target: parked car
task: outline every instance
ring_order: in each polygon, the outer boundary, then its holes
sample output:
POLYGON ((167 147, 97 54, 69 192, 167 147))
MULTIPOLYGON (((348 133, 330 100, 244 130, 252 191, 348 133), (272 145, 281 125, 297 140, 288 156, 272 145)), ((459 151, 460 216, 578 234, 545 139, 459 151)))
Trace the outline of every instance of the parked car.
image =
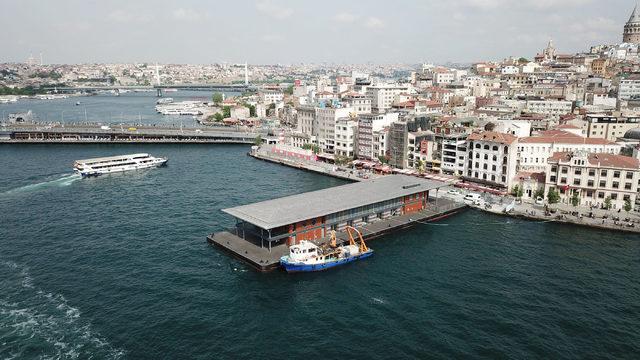
POLYGON ((447 192, 447 194, 454 195, 458 195, 461 193, 456 189, 449 189, 447 192))
POLYGON ((476 193, 468 193, 463 199, 464 203, 468 204, 469 205, 480 205, 481 195, 476 193))

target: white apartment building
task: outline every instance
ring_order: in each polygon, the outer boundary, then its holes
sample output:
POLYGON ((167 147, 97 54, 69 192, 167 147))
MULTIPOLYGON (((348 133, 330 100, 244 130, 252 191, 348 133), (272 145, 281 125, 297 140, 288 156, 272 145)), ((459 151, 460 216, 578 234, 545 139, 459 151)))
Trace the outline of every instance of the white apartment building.
POLYGON ((518 171, 523 171, 538 172, 545 171, 547 167, 547 159, 551 157, 554 153, 563 152, 574 152, 583 151, 595 153, 619 154, 622 147, 618 144, 604 139, 594 138, 585 138, 569 132, 558 130, 550 130, 539 133, 535 136, 520 138, 518 142, 518 171))
POLYGON ((284 97, 284 95, 282 91, 269 90, 264 90, 266 91, 261 92, 260 96, 263 103, 266 104, 276 104, 283 101, 284 97))
POLYGON ((439 69, 434 72, 433 77, 434 82, 437 86, 441 86, 450 84, 454 82, 455 80, 455 73, 445 70, 444 70, 439 69))
POLYGON ((354 109, 354 113, 357 115, 363 114, 367 114, 371 113, 372 105, 372 100, 366 95, 354 92, 351 92, 344 95, 342 99, 346 104, 354 109))
POLYGON ((472 133, 467 139, 467 145, 468 153, 465 171, 464 179, 469 181, 503 188, 508 191, 511 190, 512 185, 516 173, 517 151, 518 139, 512 135, 488 131, 484 131, 477 133, 472 133))
POLYGON ((442 173, 449 175, 456 175, 460 176, 464 175, 464 169, 466 161, 467 151, 467 141, 468 133, 454 133, 452 134, 446 134, 436 136, 441 138, 441 164, 440 166, 442 173))
POLYGON ((333 154, 335 151, 335 128, 337 120, 340 118, 350 117, 350 113, 354 110, 350 107, 338 108, 329 107, 327 108, 316 108, 316 122, 318 131, 317 134, 317 138, 318 144, 322 152, 333 154))
POLYGON ((388 113, 384 114, 362 114, 358 116, 357 149, 357 154, 358 158, 368 160, 375 160, 380 156, 386 154, 387 144, 388 141, 387 132, 383 130, 392 124, 391 123, 398 121, 399 113, 388 113))
POLYGON ((356 151, 355 143, 356 145, 356 138, 358 122, 356 119, 348 118, 341 118, 337 120, 335 127, 335 155, 343 156, 353 159, 356 151))
POLYGON ((297 112, 296 114, 297 118, 297 132, 311 136, 316 136, 317 134, 316 111, 316 107, 313 105, 303 105, 296 108, 297 112))
POLYGON ((500 72, 502 73, 500 74, 507 75, 518 74, 520 71, 519 67, 511 65, 509 65, 501 68, 500 72))
POLYGON ((379 84, 368 87, 366 91, 366 95, 371 99, 371 103, 372 111, 380 113, 385 111, 391 108, 395 98, 397 95, 408 92, 408 86, 402 85, 392 85, 379 84))
POLYGON ((620 80, 618 91, 618 98, 622 100, 629 100, 633 98, 637 98, 640 97, 640 76, 634 75, 620 80))
POLYGON ((528 100, 527 103, 527 108, 530 112, 534 113, 557 116, 563 115, 571 113, 573 104, 571 101, 542 100, 528 100))
POLYGON ((640 161, 635 158, 619 155, 596 153, 590 153, 586 151, 577 151, 573 152, 558 152, 548 159, 545 187, 545 197, 552 188, 559 191, 562 202, 569 204, 576 193, 581 205, 602 207, 605 203, 606 199, 610 198, 613 209, 622 209, 627 199, 634 207, 638 193, 638 184, 640 180, 640 161))

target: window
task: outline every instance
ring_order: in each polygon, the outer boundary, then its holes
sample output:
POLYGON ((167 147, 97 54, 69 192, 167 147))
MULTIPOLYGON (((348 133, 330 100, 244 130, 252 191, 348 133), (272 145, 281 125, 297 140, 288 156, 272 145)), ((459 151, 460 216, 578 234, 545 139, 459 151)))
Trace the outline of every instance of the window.
POLYGON ((624 195, 623 198, 624 201, 630 201, 630 195, 624 195))
POLYGON ((489 150, 490 148, 490 146, 489 145, 485 145, 484 148, 484 150, 489 150))
POLYGON ((626 179, 633 179, 633 172, 626 172, 626 179))
POLYGON ((607 170, 601 170, 600 176, 604 177, 607 176, 607 170))
POLYGON ((605 180, 601 180, 599 183, 599 187, 602 188, 606 187, 606 182, 605 180))
POLYGON ((588 192, 587 190, 586 196, 590 198, 594 197, 593 196, 593 191, 589 190, 588 192))
POLYGON ((486 170, 487 170, 488 166, 486 163, 484 164, 483 165, 483 169, 486 170))
POLYGON ((604 199, 605 195, 604 192, 599 192, 598 194, 598 198, 600 199, 604 199))
POLYGON ((485 154, 484 156, 484 160, 488 160, 488 154, 485 154))
POLYGON ((589 187, 594 187, 594 180, 588 180, 587 185, 589 187))
POLYGON ((616 178, 620 178, 621 173, 619 172, 621 171, 614 171, 614 173, 613 177, 616 178))
POLYGON ((567 179, 568 178, 564 177, 560 179, 560 183, 562 184, 566 184, 567 183, 567 179))
POLYGON ((611 199, 613 200, 617 200, 618 196, 618 194, 616 193, 612 193, 611 195, 611 199))
POLYGON ((594 169, 590 169, 588 173, 589 176, 595 176, 595 171, 594 169))
POLYGON ((557 172, 558 169, 557 166, 555 166, 555 165, 551 167, 551 172, 553 172, 553 173, 557 172))
POLYGON ((581 175, 582 171, 580 168, 577 168, 574 170, 574 174, 577 175, 581 175))
POLYGON ((498 151, 498 149, 499 151, 498 146, 493 146, 493 151, 498 151))
POLYGON ((615 181, 612 183, 612 187, 618 189, 620 187, 619 184, 620 186, 619 182, 615 181))
POLYGON ((568 168, 566 167, 562 167, 561 169, 561 173, 563 174, 567 174, 568 172, 568 168))
POLYGON ((581 184, 581 180, 579 179, 574 179, 574 180, 573 184, 577 186, 579 186, 581 184))
POLYGON ((632 186, 632 184, 630 183, 625 183, 625 190, 631 190, 632 186))
POLYGON ((475 155, 476 159, 478 159, 480 158, 480 154, 478 153, 476 153, 476 157, 475 155))
POLYGON ((492 165, 492 171, 496 172, 495 171, 497 170, 496 165, 492 165))
POLYGON ((555 183, 557 179, 555 175, 551 175, 550 178, 550 182, 554 182, 555 183))
POLYGON ((481 145, 480 144, 476 144, 475 147, 476 149, 480 149, 481 147, 481 145))

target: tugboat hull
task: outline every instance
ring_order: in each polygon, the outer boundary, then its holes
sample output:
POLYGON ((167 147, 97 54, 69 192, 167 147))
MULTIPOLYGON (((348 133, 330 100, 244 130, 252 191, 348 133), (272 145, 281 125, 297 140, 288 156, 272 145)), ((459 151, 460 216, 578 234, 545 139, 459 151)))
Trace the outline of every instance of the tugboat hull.
POLYGON ((284 269, 288 272, 310 272, 321 271, 325 270, 352 262, 370 257, 373 253, 373 250, 368 250, 367 252, 360 254, 335 260, 322 263, 309 264, 301 263, 289 262, 286 258, 282 258, 280 262, 284 269))

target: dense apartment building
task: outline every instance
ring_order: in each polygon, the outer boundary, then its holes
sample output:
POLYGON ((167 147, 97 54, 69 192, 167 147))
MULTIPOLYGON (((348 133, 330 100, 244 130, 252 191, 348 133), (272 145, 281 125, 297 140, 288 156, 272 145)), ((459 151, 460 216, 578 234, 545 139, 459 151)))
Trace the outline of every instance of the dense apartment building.
POLYGON ((343 102, 349 106, 353 108, 353 110, 356 115, 365 114, 371 113, 372 103, 372 99, 365 95, 355 92, 349 92, 342 97, 343 102))
POLYGON ((527 108, 530 112, 539 114, 557 116, 568 114, 572 112, 573 102, 569 101, 551 100, 528 100, 527 103, 527 108))
POLYGON ((580 205, 603 207, 607 198, 609 198, 613 209, 622 209, 627 199, 634 207, 638 193, 638 184, 640 180, 640 163, 637 158, 603 153, 590 153, 586 151, 575 151, 573 152, 559 152, 554 154, 548 160, 546 175, 545 190, 547 194, 552 189, 558 190, 562 202, 570 203, 575 193, 578 197, 580 205))
POLYGON ((371 103, 372 111, 380 113, 388 110, 392 108, 392 105, 396 96, 404 93, 408 92, 408 86, 404 85, 396 85, 376 84, 378 85, 369 86, 366 91, 366 95, 371 99, 371 103))
POLYGON ((518 144, 517 171, 531 171, 535 172, 544 171, 547 167, 547 159, 555 153, 560 152, 587 151, 597 153, 619 154, 622 146, 613 142, 604 139, 596 138, 586 138, 566 131, 558 130, 550 130, 541 132, 535 136, 519 138, 518 144))
POLYGON ((359 114, 358 119, 357 144, 357 154, 358 158, 366 160, 374 160, 386 155, 388 138, 388 128, 393 122, 398 121, 398 113, 388 113, 384 114, 359 114))
POLYGON ((356 143, 356 138, 358 122, 355 118, 346 117, 348 118, 341 118, 336 121, 335 128, 335 155, 346 157, 353 159, 355 155, 356 143))
POLYGON ((628 100, 640 98, 640 74, 633 74, 621 79, 618 89, 618 98, 621 100, 628 100))
POLYGON ((350 117, 352 110, 350 107, 339 108, 331 107, 326 107, 324 108, 316 108, 317 138, 317 142, 322 152, 333 154, 335 151, 335 129, 337 121, 340 118, 350 117))
POLYGON ((440 153, 441 157, 441 170, 443 174, 460 176, 464 175, 464 170, 467 153, 467 138, 469 134, 465 132, 460 133, 440 134, 437 137, 441 145, 441 149, 440 153))
POLYGON ((487 131, 483 131, 478 133, 472 133, 467 139, 467 145, 468 153, 464 179, 470 181, 510 190, 515 175, 518 139, 513 135, 487 131))
POLYGON ((640 118, 624 118, 603 114, 589 114, 585 116, 586 124, 586 135, 590 138, 600 138, 615 141, 619 138, 623 137, 628 130, 634 129, 640 127, 640 118))

